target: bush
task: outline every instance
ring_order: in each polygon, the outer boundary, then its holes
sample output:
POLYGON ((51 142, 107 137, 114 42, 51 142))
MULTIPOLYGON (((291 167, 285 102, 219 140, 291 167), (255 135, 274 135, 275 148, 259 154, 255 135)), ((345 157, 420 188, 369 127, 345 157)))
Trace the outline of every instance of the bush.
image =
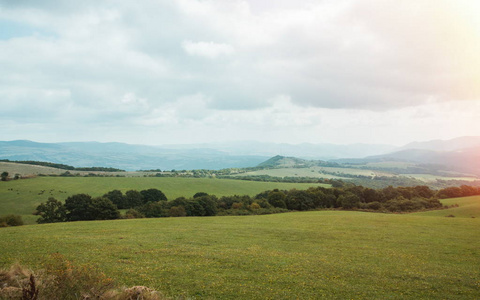
POLYGON ((278 191, 273 191, 268 194, 267 199, 268 203, 275 207, 284 208, 286 208, 286 205, 285 200, 286 196, 284 193, 277 190, 278 191))
POLYGON ((125 218, 128 219, 145 218, 145 216, 141 213, 134 209, 129 209, 125 214, 125 218))
POLYGON ((380 202, 374 201, 375 202, 366 203, 364 206, 365 209, 374 210, 380 210, 382 208, 382 204, 380 202))
POLYGON ((168 299, 159 292, 144 286, 136 286, 129 288, 118 288, 113 280, 109 278, 102 272, 93 266, 89 265, 82 265, 78 266, 73 264, 62 255, 57 253, 52 255, 48 262, 44 264, 45 269, 36 271, 35 272, 16 264, 5 270, 0 270, 0 299, 56 300, 83 299, 126 300, 138 299, 147 300, 155 300, 168 299))
POLYGON ((24 224, 24 223, 21 216, 20 215, 16 215, 10 214, 12 215, 8 215, 1 217, 0 218, 0 227, 17 226, 25 225, 24 224))
POLYGON ((169 215, 172 217, 184 217, 186 216, 186 212, 184 207, 182 206, 172 206, 169 211, 169 215))
POLYGON ((359 207, 360 199, 357 195, 356 195, 352 193, 348 192, 344 195, 342 195, 337 199, 338 205, 344 209, 350 209, 357 208, 359 207))
POLYGON ((114 287, 114 281, 92 265, 83 265, 77 266, 60 254, 52 254, 51 258, 45 265, 45 270, 47 277, 51 279, 46 282, 47 288, 46 287, 41 291, 41 295, 47 299, 90 299, 101 299, 103 294, 114 287))

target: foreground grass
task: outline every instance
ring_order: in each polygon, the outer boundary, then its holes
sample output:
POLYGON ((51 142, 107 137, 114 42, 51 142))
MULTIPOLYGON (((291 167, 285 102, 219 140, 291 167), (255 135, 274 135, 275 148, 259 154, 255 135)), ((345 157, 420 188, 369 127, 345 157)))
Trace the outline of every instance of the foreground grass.
MULTIPOLYGON (((51 253, 58 252, 77 263, 95 263, 109 275, 127 286, 146 285, 173 295, 184 295, 197 298, 246 299, 310 299, 314 298, 345 299, 480 299, 480 218, 451 218, 406 214, 402 215, 335 211, 320 211, 261 216, 146 219, 50 224, 0 229, 0 267, 17 262, 37 268, 51 253)), ((455 201, 461 204, 461 199, 455 201)))
POLYGON ((69 196, 80 193, 86 193, 92 196, 100 196, 111 190, 118 189, 124 192, 131 189, 140 190, 151 188, 161 189, 170 200, 181 196, 191 197, 197 192, 205 192, 219 196, 232 195, 248 195, 253 196, 263 191, 276 188, 283 189, 306 189, 311 186, 316 186, 320 184, 302 183, 288 183, 258 182, 223 179, 193 178, 179 178, 167 177, 163 178, 151 177, 141 178, 133 177, 120 178, 112 177, 40 177, 32 179, 18 180, 4 182, 0 182, 0 216, 8 214, 21 214, 26 224, 33 224, 38 217, 32 215, 38 205, 42 202, 46 202, 50 196, 62 201, 69 196))

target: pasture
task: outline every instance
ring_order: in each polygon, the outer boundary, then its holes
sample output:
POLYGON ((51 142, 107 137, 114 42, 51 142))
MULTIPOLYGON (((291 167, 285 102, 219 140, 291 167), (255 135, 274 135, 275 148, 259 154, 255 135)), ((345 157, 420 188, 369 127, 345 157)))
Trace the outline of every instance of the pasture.
POLYGON ((100 196, 111 190, 117 189, 125 192, 132 189, 139 190, 154 188, 162 190, 170 201, 180 196, 191 197, 197 192, 204 192, 218 196, 235 195, 248 195, 253 196, 265 190, 277 189, 306 189, 311 186, 316 186, 320 184, 259 182, 224 179, 196 178, 152 177, 36 177, 38 178, 0 182, 0 216, 7 214, 21 214, 26 224, 33 224, 38 217, 32 215, 38 205, 43 202, 47 201, 49 197, 54 197, 59 200, 63 201, 69 196, 80 193, 86 193, 92 196, 100 196))
MULTIPOLYGON (((80 222, 37 225, 5 228, 0 229, 0 266, 8 266, 16 262, 38 269, 51 253, 59 252, 77 264, 88 263, 96 265, 125 286, 146 285, 174 296, 182 295, 198 299, 403 299, 478 299, 480 295, 480 230, 480 218, 471 218, 467 211, 465 217, 447 218, 449 209, 440 211, 440 216, 416 214, 390 214, 338 211, 323 211, 288 213, 273 215, 237 217, 199 217, 80 222)), ((459 204, 459 208, 479 211, 480 196, 445 201, 459 204)))
POLYGON ((342 174, 354 175, 371 176, 393 176, 393 174, 388 172, 372 170, 349 168, 321 167, 315 166, 314 167, 302 168, 289 168, 267 169, 248 172, 239 174, 239 175, 243 176, 256 175, 267 175, 275 177, 307 177, 318 178, 341 179, 350 179, 346 177, 342 177, 342 174))

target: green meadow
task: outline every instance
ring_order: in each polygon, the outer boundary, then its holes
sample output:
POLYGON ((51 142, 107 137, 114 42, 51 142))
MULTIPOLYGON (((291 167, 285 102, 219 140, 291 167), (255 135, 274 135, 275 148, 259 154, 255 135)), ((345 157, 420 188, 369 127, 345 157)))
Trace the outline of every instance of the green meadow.
POLYGON ((181 295, 197 299, 460 299, 480 299, 480 197, 473 197, 444 200, 449 204, 459 204, 457 208, 414 214, 388 214, 342 211, 317 211, 258 216, 232 217, 196 217, 79 222, 0 228, 0 265, 5 267, 17 262, 35 269, 41 268, 51 253, 60 253, 77 264, 91 263, 98 266, 108 275, 127 286, 144 285, 157 289, 171 296, 181 295), (457 217, 444 217, 453 214, 457 217))
POLYGON ((259 182, 224 179, 196 178, 161 177, 36 177, 38 178, 0 182, 0 216, 7 214, 21 214, 26 223, 33 224, 38 217, 32 215, 38 205, 52 197, 62 201, 69 196, 80 193, 86 193, 92 196, 100 196, 111 190, 117 189, 125 192, 132 189, 139 190, 154 188, 161 189, 170 200, 181 196, 191 197, 197 192, 204 192, 218 196, 235 195, 248 195, 253 196, 265 190, 277 189, 306 189, 311 186, 316 186, 320 184, 259 182))
POLYGON ((319 178, 342 179, 349 179, 341 176, 344 174, 352 175, 373 176, 393 176, 393 174, 387 172, 371 170, 350 168, 321 167, 315 166, 314 167, 302 168, 286 168, 266 169, 247 172, 239 175, 244 176, 266 175, 276 177, 306 177, 319 178))

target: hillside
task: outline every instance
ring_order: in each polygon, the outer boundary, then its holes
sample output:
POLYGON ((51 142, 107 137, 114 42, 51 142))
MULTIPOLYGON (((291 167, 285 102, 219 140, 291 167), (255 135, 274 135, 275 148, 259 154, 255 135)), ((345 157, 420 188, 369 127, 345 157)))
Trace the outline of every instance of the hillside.
POLYGON ((416 149, 404 150, 383 155, 367 157, 362 161, 367 162, 397 161, 406 162, 411 162, 438 170, 466 173, 480 175, 480 147, 475 147, 473 148, 469 148, 452 151, 442 151, 424 150, 416 149))
POLYGON ((396 150, 401 150, 414 149, 426 150, 439 151, 453 151, 465 149, 469 148, 480 147, 480 137, 476 136, 466 136, 464 137, 460 137, 448 140, 434 140, 422 142, 413 142, 403 146, 396 150))
MULTIPOLYGON (((164 292, 169 296, 180 296, 199 299, 288 299, 292 298, 309 299, 323 298, 332 299, 478 299, 478 290, 480 257, 477 250, 480 246, 480 218, 452 218, 406 214, 401 215, 339 211, 317 211, 263 216, 235 217, 201 217, 79 222, 16 227, 0 229, 0 265, 7 266, 17 262, 38 270, 51 253, 60 253, 75 264, 89 263, 97 266, 110 277, 127 286, 145 285, 164 292)), ((462 206, 463 198, 454 201, 462 206)), ((449 210, 442 210, 443 215, 450 214, 449 210)))
POLYGON ((309 161, 302 159, 294 157, 288 157, 277 155, 265 161, 258 165, 257 166, 257 167, 262 168, 271 168, 292 167, 290 168, 297 167, 304 167, 312 164, 312 161, 309 161))
POLYGON ((198 192, 205 192, 216 196, 237 195, 248 195, 253 196, 261 192, 277 188, 289 190, 293 188, 302 189, 319 185, 327 187, 330 185, 299 183, 257 182, 226 179, 194 178, 160 177, 42 177, 38 178, 0 182, 0 216, 8 214, 21 214, 28 223, 33 224, 38 217, 31 215, 40 203, 47 201, 49 197, 54 197, 59 200, 63 201, 69 196, 81 193, 86 193, 94 197, 101 196, 111 190, 118 189, 125 193, 128 190, 133 189, 138 191, 151 188, 161 189, 170 200, 180 197, 191 197, 198 192))

